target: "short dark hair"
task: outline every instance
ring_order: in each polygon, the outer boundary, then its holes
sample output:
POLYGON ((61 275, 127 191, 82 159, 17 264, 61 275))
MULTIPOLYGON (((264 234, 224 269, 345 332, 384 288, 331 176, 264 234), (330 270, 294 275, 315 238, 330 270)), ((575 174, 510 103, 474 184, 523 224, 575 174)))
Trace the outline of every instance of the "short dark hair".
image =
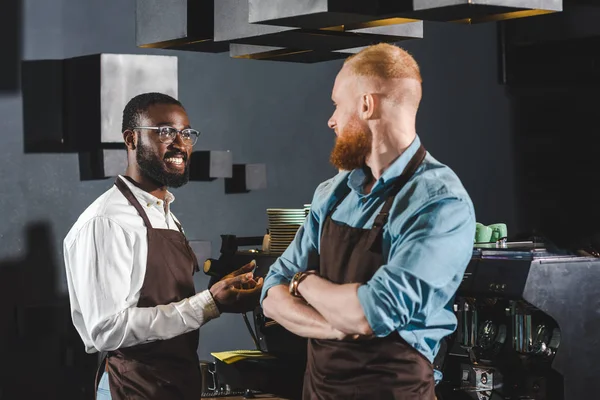
POLYGON ((171 96, 161 93, 153 92, 140 94, 134 97, 128 102, 123 111, 122 132, 132 129, 138 125, 139 118, 141 114, 147 111, 150 106, 158 104, 167 105, 177 105, 184 108, 180 102, 171 96))

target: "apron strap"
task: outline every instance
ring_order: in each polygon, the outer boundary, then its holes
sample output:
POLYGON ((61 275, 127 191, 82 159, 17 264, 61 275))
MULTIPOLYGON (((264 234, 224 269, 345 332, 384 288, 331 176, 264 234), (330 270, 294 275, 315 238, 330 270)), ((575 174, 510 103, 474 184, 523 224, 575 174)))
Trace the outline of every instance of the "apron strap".
POLYGON ((183 231, 182 226, 177 221, 171 212, 170 213, 171 217, 182 235, 186 236, 185 235, 183 231))
POLYGON ((183 237, 188 251, 193 260, 195 260, 195 266, 193 272, 193 274, 200 271, 200 270, 197 258, 190 245, 188 240, 183 231, 181 224, 177 222, 177 221, 172 213, 170 213, 174 223, 175 223, 180 232, 183 237))
POLYGON ((115 181, 116 186, 125 197, 135 208, 144 221, 146 227, 151 229, 152 226, 148 217, 142 206, 140 204, 127 185, 123 182, 121 178, 117 177, 115 181))
POLYGON ((402 189, 414 174, 426 156, 426 151, 422 144, 409 162, 400 176, 396 179, 388 196, 382 208, 376 217, 368 237, 369 249, 372 251, 377 251, 380 243, 382 231, 389 218, 389 214, 396 196, 402 189))
POLYGON ((351 190, 348 186, 347 181, 347 175, 346 178, 342 179, 336 188, 334 189, 333 194, 337 198, 335 202, 329 207, 325 216, 325 220, 333 215, 337 208, 343 201, 347 197, 351 190))

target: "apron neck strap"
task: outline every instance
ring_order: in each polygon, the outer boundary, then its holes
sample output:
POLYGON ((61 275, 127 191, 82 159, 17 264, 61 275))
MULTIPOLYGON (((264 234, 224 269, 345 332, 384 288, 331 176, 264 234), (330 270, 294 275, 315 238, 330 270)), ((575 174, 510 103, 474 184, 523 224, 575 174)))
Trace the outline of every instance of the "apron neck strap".
POLYGON ((152 226, 148 217, 145 211, 137 199, 126 184, 122 180, 120 177, 117 177, 115 181, 116 186, 125 197, 134 207, 142 218, 147 228, 151 229, 152 226))
POLYGON ((175 218, 172 213, 170 213, 173 221, 179 230, 181 234, 185 236, 184 232, 183 231, 182 226, 180 224, 175 218))
POLYGON ((369 237, 370 248, 373 252, 376 249, 381 237, 382 230, 388 220, 390 211, 396 196, 414 174, 426 156, 426 151, 422 144, 410 160, 401 175, 395 179, 391 190, 382 208, 376 217, 370 232, 369 237))

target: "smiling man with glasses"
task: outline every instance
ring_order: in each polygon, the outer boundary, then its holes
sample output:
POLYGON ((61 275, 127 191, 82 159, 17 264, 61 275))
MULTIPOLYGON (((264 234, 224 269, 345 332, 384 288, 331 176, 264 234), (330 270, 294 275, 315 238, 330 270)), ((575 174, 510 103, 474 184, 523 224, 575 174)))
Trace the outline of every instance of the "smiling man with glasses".
POLYGON ((192 275, 198 270, 198 263, 179 223, 169 209, 175 197, 166 189, 180 187, 188 182, 191 153, 200 133, 191 127, 187 114, 180 102, 169 96, 158 93, 147 93, 134 97, 126 106, 123 113, 123 138, 127 148, 128 166, 125 174, 117 178, 114 185, 83 212, 64 240, 64 254, 73 322, 89 353, 101 352, 105 355, 99 369, 98 399, 200 399, 202 380, 197 352, 200 326, 224 312, 243 312, 251 310, 257 302, 262 286, 262 277, 256 282, 252 277, 253 262, 227 276, 207 290, 196 294, 192 275))
POLYGON ((136 151, 128 153, 129 157, 135 157, 135 163, 130 158, 127 174, 141 184, 145 184, 149 191, 158 190, 155 196, 164 198, 166 191, 166 187, 179 187, 187 183, 189 179, 189 162, 193 145, 197 142, 200 133, 190 127, 188 118, 182 106, 176 102, 168 104, 166 99, 164 104, 152 104, 149 108, 149 112, 142 114, 134 112, 138 109, 134 106, 125 109, 124 114, 123 136, 128 149, 136 151), (159 126, 129 126, 138 122, 155 122, 159 126), (179 129, 171 125, 183 127, 179 129))

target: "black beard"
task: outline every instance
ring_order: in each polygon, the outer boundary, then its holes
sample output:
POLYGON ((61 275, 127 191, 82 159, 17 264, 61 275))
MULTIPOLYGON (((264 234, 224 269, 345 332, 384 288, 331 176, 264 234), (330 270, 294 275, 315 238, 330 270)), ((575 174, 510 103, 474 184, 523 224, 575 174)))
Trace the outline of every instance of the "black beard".
POLYGON ((182 154, 183 158, 183 161, 186 165, 183 173, 175 173, 167 171, 164 166, 164 162, 161 160, 143 144, 140 141, 136 149, 136 160, 139 166, 142 175, 160 185, 173 188, 177 188, 186 184, 189 180, 189 166, 186 154, 175 151, 166 153, 164 158, 168 158, 171 156, 177 154, 182 154))

